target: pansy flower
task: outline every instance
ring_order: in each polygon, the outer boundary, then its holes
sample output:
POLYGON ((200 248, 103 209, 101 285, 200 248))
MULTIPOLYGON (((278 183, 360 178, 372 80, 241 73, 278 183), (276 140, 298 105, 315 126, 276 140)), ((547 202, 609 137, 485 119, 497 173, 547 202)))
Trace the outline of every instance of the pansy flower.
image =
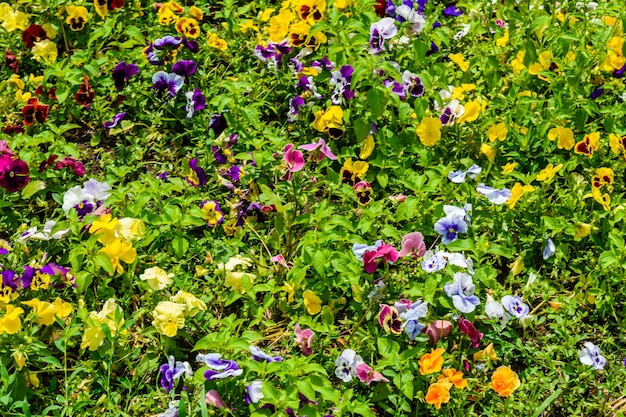
POLYGON ((439 220, 434 224, 434 228, 436 232, 442 236, 442 243, 446 245, 454 241, 458 238, 458 233, 466 233, 468 229, 468 225, 462 216, 455 215, 451 216, 449 215, 439 220))
POLYGON ((335 371, 335 375, 344 382, 348 382, 352 380, 352 378, 356 376, 356 369, 358 365, 364 362, 361 356, 356 354, 355 350, 349 349, 345 349, 337 359, 335 363, 336 368, 335 371))
POLYGON ((207 178, 205 172, 198 164, 198 158, 192 158, 189 162, 190 173, 186 177, 187 182, 191 185, 195 187, 204 186, 207 182, 207 178))
POLYGON ((183 376, 191 377, 193 374, 192 368, 188 362, 176 361, 173 355, 170 355, 166 364, 160 366, 161 376, 160 383, 162 388, 163 388, 169 393, 173 388, 176 380, 183 376))
POLYGON ((454 274, 453 282, 445 284, 444 288, 444 292, 451 298, 456 309, 463 313, 470 313, 474 311, 476 306, 480 304, 480 301, 478 297, 474 295, 475 287, 473 283, 471 275, 462 272, 458 272, 454 274))
POLYGON ((261 362, 261 361, 270 362, 280 362, 284 359, 280 356, 272 356, 264 352, 256 346, 250 345, 249 349, 250 351, 253 356, 253 360, 261 362))
POLYGON ((83 6, 78 6, 70 5, 66 7, 66 11, 68 15, 66 22, 70 27, 71 31, 79 31, 83 29, 88 21, 88 10, 83 6))
POLYGON ((178 91, 183 87, 184 81, 183 77, 175 73, 167 73, 163 71, 159 71, 153 75, 152 80, 153 84, 152 88, 160 92, 168 91, 171 97, 174 97, 178 91))
POLYGON ((283 152, 283 159, 288 169, 288 173, 293 173, 301 170, 304 166, 304 157, 302 152, 295 149, 293 144, 289 144, 284 147, 283 152))
POLYGON ((426 251, 426 247, 423 239, 423 235, 419 232, 413 232, 406 235, 402 238, 401 245, 402 247, 398 255, 400 257, 412 255, 416 258, 424 255, 426 251))
POLYGON ((239 368, 235 361, 229 360, 221 359, 221 354, 217 353, 212 353, 208 354, 197 354, 196 361, 204 363, 207 367, 211 368, 204 373, 205 379, 210 380, 221 379, 234 376, 238 376, 242 374, 243 370, 239 368))
POLYGON ((363 262, 365 253, 371 251, 375 251, 378 247, 382 246, 383 242, 382 240, 377 240, 375 244, 371 246, 366 244, 354 243, 352 249, 352 251, 356 258, 361 262, 363 262))
POLYGON ((591 365, 596 370, 602 370, 606 364, 606 359, 601 353, 600 348, 591 342, 584 343, 584 347, 579 353, 580 362, 586 365, 591 365))
POLYGON ((468 336, 469 336, 472 344, 472 347, 476 348, 480 346, 480 341, 483 337, 483 334, 478 331, 470 321, 462 317, 460 317, 458 321, 459 327, 462 332, 468 336))
POLYGON ((46 32, 42 26, 35 24, 31 24, 27 29, 22 32, 22 39, 27 48, 33 48, 36 42, 39 42, 44 40, 49 39, 46 32))
POLYGON ((49 105, 43 104, 39 104, 38 98, 30 98, 25 105, 22 110, 22 114, 24 117, 24 125, 29 126, 33 124, 36 119, 40 123, 44 123, 48 115, 49 109, 49 105))
POLYGON ((197 66, 196 62, 192 60, 181 60, 174 63, 172 68, 172 72, 177 74, 183 77, 188 77, 192 75, 196 72, 197 66))
POLYGON ((10 192, 18 191, 27 185, 30 179, 28 164, 20 159, 11 156, 11 155, 4 154, 0 156, 0 187, 1 187, 10 192))
POLYGON ((333 152, 327 144, 326 146, 326 141, 323 139, 321 139, 316 142, 310 143, 306 145, 302 145, 298 146, 298 149, 303 149, 306 151, 313 152, 319 150, 319 152, 317 155, 317 162, 321 161, 325 156, 334 161, 338 158, 333 154, 333 152))
POLYGON ((213 114, 210 120, 208 128, 213 130, 215 137, 220 136, 228 126, 226 118, 223 113, 219 114, 215 113, 217 114, 213 114))
POLYGON ((353 67, 349 65, 344 65, 338 70, 332 71, 330 76, 329 83, 335 86, 331 96, 331 102, 336 105, 340 104, 344 100, 351 100, 354 96, 354 92, 350 88, 351 78, 354 71, 353 67))
POLYGON ((364 266, 364 270, 368 273, 373 273, 377 270, 378 266, 378 261, 382 259, 382 260, 392 264, 398 259, 398 251, 394 247, 389 244, 382 243, 381 245, 374 250, 366 252, 363 257, 364 266))
POLYGON ((263 399, 264 395, 262 392, 262 388, 263 380, 254 380, 251 384, 246 386, 246 391, 244 395, 246 403, 249 404, 257 403, 263 399))
POLYGON ((575 144, 574 149, 574 153, 587 156, 590 158, 593 156, 593 152, 599 149, 600 145, 600 132, 593 132, 584 136, 583 140, 575 144))
POLYGON ((84 78, 84 82, 80 84, 79 89, 74 96, 76 102, 86 108, 89 109, 94 100, 95 95, 95 91, 93 89, 89 84, 89 79, 86 75, 84 78))
POLYGON ((139 73, 139 67, 135 64, 129 64, 124 61, 122 61, 116 65, 113 70, 112 75, 116 89, 120 91, 124 88, 125 84, 130 78, 139 73))
POLYGON ((214 200, 206 200, 199 206, 202 211, 204 219, 209 226, 214 227, 218 225, 222 222, 224 218, 224 214, 220 207, 218 202, 214 200))
POLYGON ((206 106, 206 98, 204 94, 197 88, 193 91, 185 92, 185 95, 187 102, 185 109, 187 113, 187 118, 191 118, 195 113, 205 108, 206 106))
POLYGON ((481 194, 487 197, 490 202, 494 204, 500 205, 505 203, 511 198, 512 194, 511 190, 507 188, 497 189, 494 188, 481 183, 476 187, 476 191, 481 194))
POLYGON ((448 175, 449 180, 454 183, 464 183, 466 180, 466 176, 473 180, 482 170, 481 166, 474 164, 464 172, 459 170, 450 172, 448 175))
POLYGON ((359 204, 366 205, 371 201, 371 197, 373 190, 371 185, 366 181, 360 181, 353 186, 354 190, 356 194, 359 204))
POLYGON ((381 310, 378 317, 379 324, 381 325, 387 334, 391 333, 398 334, 402 334, 402 326, 403 322, 398 311, 394 306, 390 306, 385 304, 381 304, 381 310))
POLYGON ((296 95, 296 96, 289 100, 289 110, 287 114, 287 118, 289 122, 294 122, 296 119, 299 112, 300 107, 302 107, 305 103, 305 102, 302 96, 298 95, 296 95))
POLYGON ((348 158, 344 163, 340 171, 340 175, 342 179, 342 183, 347 183, 354 184, 357 178, 361 179, 367 172, 369 168, 369 164, 365 161, 360 161, 352 162, 352 158, 348 158))
POLYGON ((542 252, 542 256, 544 260, 548 259, 556 253, 556 248, 554 242, 549 238, 548 238, 542 252))
POLYGON ((374 371, 370 366, 363 362, 358 364, 355 369, 356 375, 360 381, 366 383, 364 384, 369 385, 373 382, 388 382, 390 381, 386 378, 379 372, 374 371))
POLYGON ((398 30, 394 23, 394 19, 388 17, 382 19, 379 21, 372 24, 370 28, 370 40, 369 42, 371 54, 378 54, 387 48, 385 46, 385 41, 394 37, 398 32, 398 30))
POLYGON ((295 343, 301 348, 302 352, 305 356, 310 356, 312 353, 312 344, 315 337, 315 333, 310 329, 302 329, 299 324, 296 323, 294 331, 295 339, 295 343))
POLYGON ((507 295, 502 298, 502 304, 506 310, 516 317, 520 319, 526 317, 529 313, 529 306, 523 302, 522 298, 518 296, 513 296, 507 295))

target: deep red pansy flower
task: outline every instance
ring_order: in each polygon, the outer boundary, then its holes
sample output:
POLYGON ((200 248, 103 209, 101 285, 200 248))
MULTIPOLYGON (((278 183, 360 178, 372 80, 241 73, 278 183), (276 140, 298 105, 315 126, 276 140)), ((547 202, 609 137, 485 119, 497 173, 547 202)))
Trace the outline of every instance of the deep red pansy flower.
POLYGON ((27 29, 22 32, 22 39, 25 45, 29 48, 33 48, 35 42, 38 42, 49 38, 48 37, 46 32, 42 26, 35 24, 31 24, 27 29))
POLYGON ((79 91, 75 93, 74 97, 77 103, 85 107, 89 107, 93 103, 95 95, 95 91, 93 89, 89 84, 89 80, 86 75, 84 78, 84 83, 80 83, 79 91))
POLYGON ((15 73, 17 73, 19 69, 19 62, 17 59, 16 55, 13 53, 7 48, 6 50, 5 48, 5 65, 9 68, 15 73))
POLYGON ((37 98, 30 98, 27 103, 22 110, 22 113, 24 117, 24 125, 29 126, 33 124, 35 119, 40 123, 44 123, 48 115, 49 109, 49 105, 39 103, 37 98))
POLYGON ((0 186, 8 191, 13 192, 18 191, 28 184, 30 178, 28 165, 23 161, 7 155, 2 155, 0 158, 0 186))

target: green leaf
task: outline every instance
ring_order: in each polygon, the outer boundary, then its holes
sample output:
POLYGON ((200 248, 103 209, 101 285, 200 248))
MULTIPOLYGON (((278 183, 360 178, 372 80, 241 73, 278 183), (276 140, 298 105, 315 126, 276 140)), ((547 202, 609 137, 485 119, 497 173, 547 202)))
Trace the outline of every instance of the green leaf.
POLYGON ((94 257, 94 261, 96 265, 105 270, 108 274, 113 275, 115 271, 115 270, 111 261, 111 260, 107 254, 103 252, 100 252, 94 257))
POLYGON ((171 243, 174 253, 178 259, 181 259, 188 251, 190 246, 189 242, 186 238, 182 237, 177 237, 173 239, 171 243))
POLYGON ((314 389, 313 388, 309 378, 305 378, 304 380, 300 379, 296 381, 296 386, 301 394, 311 401, 315 401, 316 397, 316 394, 314 389))
POLYGON ((367 119, 359 118, 354 121, 353 124, 355 134, 357 141, 361 141, 365 139, 369 134, 371 130, 371 123, 367 119))
POLYGON ((380 172, 376 177, 377 181, 382 188, 386 188, 388 183, 388 175, 384 173, 380 172))
POLYGON ((32 181, 29 183, 22 189, 21 194, 24 199, 28 199, 36 193, 46 188, 46 183, 43 181, 32 181))
POLYGON ((393 356, 397 355, 400 349, 400 345, 396 342, 392 340, 384 338, 378 338, 377 343, 379 353, 384 357, 393 356))
POLYGON ((373 88, 368 91, 366 96, 368 105, 373 115, 376 119, 380 117, 384 112, 386 110, 387 100, 386 92, 378 88, 373 88))

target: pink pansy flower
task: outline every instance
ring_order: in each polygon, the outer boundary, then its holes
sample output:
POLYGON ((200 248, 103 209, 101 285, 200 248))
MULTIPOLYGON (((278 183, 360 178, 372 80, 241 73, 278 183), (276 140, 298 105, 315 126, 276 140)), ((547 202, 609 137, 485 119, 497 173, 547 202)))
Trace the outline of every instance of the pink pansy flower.
POLYGON ((424 255, 426 251, 426 247, 423 239, 423 235, 419 232, 415 232, 405 235, 402 239, 402 248, 397 256, 402 257, 407 256, 413 254, 415 258, 420 257, 424 255))
POLYGON ((2 140, 0 140, 0 155, 2 155, 15 156, 15 155, 6 141, 2 140))
POLYGON ((452 323, 446 320, 436 320, 428 325, 424 330, 424 333, 428 336, 431 343, 435 344, 441 339, 447 336, 450 332, 452 328, 452 323))
POLYGON ((379 323, 384 329, 387 334, 392 333, 397 334, 401 334, 402 330, 402 319, 400 318, 400 314, 396 308, 385 304, 381 304, 381 310, 378 317, 379 323))
POLYGON ((371 367, 365 363, 361 363, 356 366, 356 372, 357 376, 360 380, 368 385, 372 382, 382 381, 383 382, 388 382, 390 381, 381 374, 381 373, 373 371, 371 367))
POLYGON ((288 171, 292 173, 299 171, 304 167, 304 158, 302 152, 294 149, 294 144, 289 144, 284 147, 283 152, 284 152, 283 159, 288 167, 288 171))
POLYGON ((396 261, 399 257, 398 252, 394 247, 389 244, 382 244, 374 250, 366 252, 363 257, 364 268, 367 273, 373 273, 378 269, 378 265, 375 259, 382 258, 388 262, 392 263, 396 261))
POLYGON ((293 265, 290 261, 288 264, 283 256, 283 255, 280 254, 270 257, 270 261, 278 264, 285 268, 289 269, 294 266, 293 265))
POLYGON ((205 400, 207 405, 210 405, 219 408, 227 408, 227 406, 224 402, 219 394, 216 390, 211 390, 206 393, 205 400))
POLYGON ((314 151, 319 149, 319 153, 317 158, 320 162, 324 157, 325 156, 332 160, 337 160, 336 156, 332 153, 331 149, 327 146, 324 140, 320 138, 318 142, 299 146, 298 149, 302 149, 308 151, 314 151))
POLYGON ((295 336, 295 343, 300 347, 302 351, 305 356, 310 356, 312 353, 312 344, 315 337, 315 333, 311 329, 307 329, 303 330, 297 323, 294 330, 295 336))

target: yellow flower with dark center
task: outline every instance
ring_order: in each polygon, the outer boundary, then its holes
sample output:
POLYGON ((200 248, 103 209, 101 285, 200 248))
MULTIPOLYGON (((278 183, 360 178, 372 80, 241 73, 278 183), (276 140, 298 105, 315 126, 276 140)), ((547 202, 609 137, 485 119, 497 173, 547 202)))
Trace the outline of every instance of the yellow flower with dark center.
POLYGON ((49 288, 50 280, 50 275, 44 273, 36 272, 31 282, 30 290, 34 290, 43 289, 47 289, 49 288))
POLYGON ((93 2, 96 13, 103 19, 108 15, 108 4, 107 0, 94 0, 93 2))
POLYGON ((83 6, 77 6, 71 5, 66 7, 66 11, 68 15, 66 22, 70 27, 71 30, 75 31, 79 31, 83 29, 88 21, 88 10, 83 6))
POLYGON ((488 130, 488 138, 490 142, 494 142, 495 140, 504 141, 508 132, 508 129, 505 123, 500 123, 490 127, 488 130))
POLYGON ((325 0, 301 0, 297 6, 298 13, 301 19, 310 23, 310 24, 314 24, 323 19, 323 12, 325 11, 326 5, 325 0))
POLYGON ((16 334, 21 328, 21 321, 20 317, 24 312, 23 308, 18 307, 8 304, 5 309, 5 314, 0 320, 0 335, 5 333, 10 334, 16 334))
POLYGON ((420 140, 423 145, 428 146, 432 146, 436 145, 441 138, 441 132, 442 124, 439 118, 433 117, 424 117, 416 129, 416 133, 420 140))
POLYGON ((344 163, 340 171, 340 175, 343 183, 347 183, 354 184, 357 178, 361 179, 367 172, 369 168, 369 164, 364 161, 360 161, 352 162, 352 158, 348 158, 344 163))
POLYGON ((321 44, 323 44, 327 43, 327 36, 322 32, 318 32, 313 35, 309 37, 305 44, 305 46, 312 49, 317 50, 321 44))
POLYGON ((540 171, 536 178, 537 181, 544 182, 548 182, 552 180, 552 179, 555 175, 563 166, 563 164, 559 164, 555 166, 554 165, 550 163, 545 168, 540 171))
POLYGON ((493 389, 501 396, 505 397, 509 396, 520 386, 520 382, 519 378, 516 373, 509 368, 510 367, 502 366, 497 368, 491 378, 492 382, 488 386, 493 389))
POLYGON ((200 27, 197 20, 193 18, 183 17, 178 20, 175 25, 177 32, 178 32, 189 38, 197 38, 201 32, 200 27))
POLYGON ((113 271, 109 274, 112 275, 116 272, 120 274, 125 270, 121 264, 122 261, 129 264, 135 261, 137 253, 130 242, 123 242, 119 239, 115 239, 102 249, 99 251, 106 254, 109 258, 113 266, 113 271))
POLYGON ((318 314, 321 310, 322 301, 314 292, 310 290, 306 290, 303 294, 304 303, 306 309, 309 314, 314 315, 318 314))
POLYGON ((595 188, 599 188, 602 186, 606 184, 613 184, 614 182, 614 173, 613 169, 604 167, 602 167, 597 169, 594 177, 597 177, 602 184, 603 185, 601 185, 595 188))
POLYGON ((557 147, 560 149, 564 149, 569 150, 573 148, 575 143, 572 129, 559 126, 551 129, 548 133, 548 139, 553 141, 557 138, 557 147))
POLYGON ((313 127, 320 132, 325 132, 334 138, 340 137, 343 132, 343 111, 341 107, 332 105, 325 110, 327 111, 320 110, 314 113, 315 119, 313 123, 313 127))
POLYGON ((179 19, 179 15, 178 17, 171 9, 165 9, 161 8, 160 10, 159 8, 158 20, 160 25, 164 26, 168 26, 172 24, 172 23, 176 23, 179 19), (162 12, 160 11, 163 10, 162 12))
POLYGON ((464 72, 468 70, 470 65, 468 61, 467 62, 461 53, 456 53, 458 54, 449 54, 448 57, 451 61, 458 65, 460 69, 464 72))
POLYGON ((442 348, 438 348, 433 350, 429 353, 424 354, 419 360, 420 372, 421 375, 425 375, 441 371, 443 364, 444 360, 442 355, 446 350, 442 348))
POLYGON ((311 27, 306 21, 302 21, 297 23, 290 26, 289 33, 289 40, 291 45, 295 47, 299 47, 305 43, 311 27))
POLYGON ((600 143, 600 132, 593 132, 585 135, 583 139, 574 146, 574 151, 576 154, 585 155, 591 158, 594 151, 599 149, 600 143))

